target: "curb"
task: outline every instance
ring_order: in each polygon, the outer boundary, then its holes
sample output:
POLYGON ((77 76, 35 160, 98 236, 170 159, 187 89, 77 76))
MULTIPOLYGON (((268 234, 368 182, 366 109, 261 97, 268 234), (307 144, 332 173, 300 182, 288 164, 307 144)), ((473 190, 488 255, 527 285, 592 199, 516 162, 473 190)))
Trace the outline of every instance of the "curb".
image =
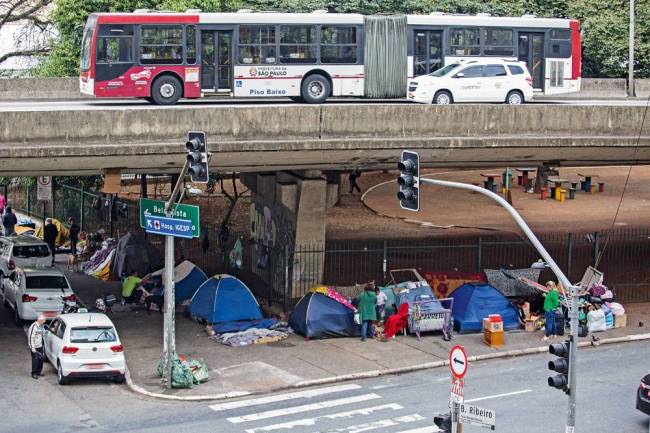
MULTIPOLYGON (((126 381, 127 385, 131 391, 148 397, 176 401, 203 401, 222 400, 254 395, 258 395, 281 391, 354 380, 374 378, 390 375, 396 375, 442 367, 449 364, 449 360, 443 360, 404 367, 378 370, 373 370, 298 382, 290 385, 277 387, 262 391, 244 391, 202 396, 185 396, 167 395, 148 391, 133 382, 127 366, 126 381)), ((549 346, 545 346, 491 353, 467 357, 469 362, 473 362, 494 359, 522 356, 547 352, 549 346)), ((650 340, 650 333, 614 337, 600 340, 598 345, 612 344, 650 340)), ((583 341, 578 343, 578 347, 587 347, 594 346, 591 341, 583 341)))

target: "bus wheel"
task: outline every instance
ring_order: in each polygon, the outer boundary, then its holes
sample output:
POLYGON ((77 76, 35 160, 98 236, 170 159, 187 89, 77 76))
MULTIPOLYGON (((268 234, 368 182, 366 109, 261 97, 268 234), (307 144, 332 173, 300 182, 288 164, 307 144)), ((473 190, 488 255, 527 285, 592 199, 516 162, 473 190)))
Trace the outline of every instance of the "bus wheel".
POLYGON ((442 90, 436 93, 433 99, 433 103, 439 105, 448 105, 454 102, 451 94, 448 91, 442 90))
POLYGON ((313 74, 304 79, 301 88, 302 97, 306 103, 317 104, 325 102, 331 92, 329 81, 323 76, 319 74, 313 74))
POLYGON ((156 104, 161 105, 173 105, 179 100, 182 94, 182 87, 180 82, 176 77, 165 75, 156 79, 153 84, 152 87, 151 97, 156 104))

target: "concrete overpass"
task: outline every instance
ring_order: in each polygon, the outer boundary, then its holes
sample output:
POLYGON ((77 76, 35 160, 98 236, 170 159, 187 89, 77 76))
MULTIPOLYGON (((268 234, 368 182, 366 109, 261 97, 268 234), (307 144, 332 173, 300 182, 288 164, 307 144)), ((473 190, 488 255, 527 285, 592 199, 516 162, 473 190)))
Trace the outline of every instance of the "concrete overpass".
POLYGON ((103 107, 84 102, 88 107, 80 106, 74 109, 57 109, 12 111, 0 108, 0 175, 80 175, 97 173, 106 168, 121 168, 126 173, 155 173, 176 171, 185 159, 184 138, 188 130, 204 130, 208 135, 212 171, 265 172, 283 170, 338 170, 357 166, 376 169, 393 168, 401 149, 407 148, 419 150, 427 166, 475 167, 532 164, 555 161, 561 165, 598 165, 627 163, 650 164, 650 138, 647 127, 642 131, 638 149, 637 140, 645 106, 601 105, 597 106, 536 104, 523 106, 481 105, 424 106, 411 104, 373 104, 353 103, 316 106, 294 104, 276 105, 231 104, 219 106, 191 105, 164 108, 129 104, 103 107))

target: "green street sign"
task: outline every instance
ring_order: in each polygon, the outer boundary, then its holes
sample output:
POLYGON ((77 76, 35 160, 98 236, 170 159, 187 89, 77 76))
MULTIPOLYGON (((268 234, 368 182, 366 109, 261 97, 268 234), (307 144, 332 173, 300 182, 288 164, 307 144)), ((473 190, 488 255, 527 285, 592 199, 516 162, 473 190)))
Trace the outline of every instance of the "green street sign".
MULTIPOLYGON (((192 237, 200 237, 199 207, 194 205, 176 204, 173 207, 173 212, 171 218, 189 220, 192 222, 192 237)), ((165 201, 142 198, 140 200, 140 226, 145 229, 145 215, 165 217, 165 201)))

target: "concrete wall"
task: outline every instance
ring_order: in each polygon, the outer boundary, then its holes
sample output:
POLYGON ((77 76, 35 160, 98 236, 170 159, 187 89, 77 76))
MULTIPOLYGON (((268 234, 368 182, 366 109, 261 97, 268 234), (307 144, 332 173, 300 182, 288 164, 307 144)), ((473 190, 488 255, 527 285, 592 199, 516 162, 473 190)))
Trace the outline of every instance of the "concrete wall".
POLYGON ((0 79, 0 100, 64 100, 90 98, 81 94, 79 90, 79 79, 76 77, 64 77, 62 78, 30 78, 0 79))
MULTIPOLYGON (((81 94, 79 90, 78 77, 65 77, 63 78, 36 78, 14 79, 0 79, 0 100, 37 100, 60 99, 73 99, 92 98, 81 94)), ((626 98, 626 79, 582 78, 581 91, 576 93, 549 97, 553 99, 564 98, 626 98)), ((637 96, 646 98, 650 91, 650 79, 641 79, 637 81, 637 96)))

